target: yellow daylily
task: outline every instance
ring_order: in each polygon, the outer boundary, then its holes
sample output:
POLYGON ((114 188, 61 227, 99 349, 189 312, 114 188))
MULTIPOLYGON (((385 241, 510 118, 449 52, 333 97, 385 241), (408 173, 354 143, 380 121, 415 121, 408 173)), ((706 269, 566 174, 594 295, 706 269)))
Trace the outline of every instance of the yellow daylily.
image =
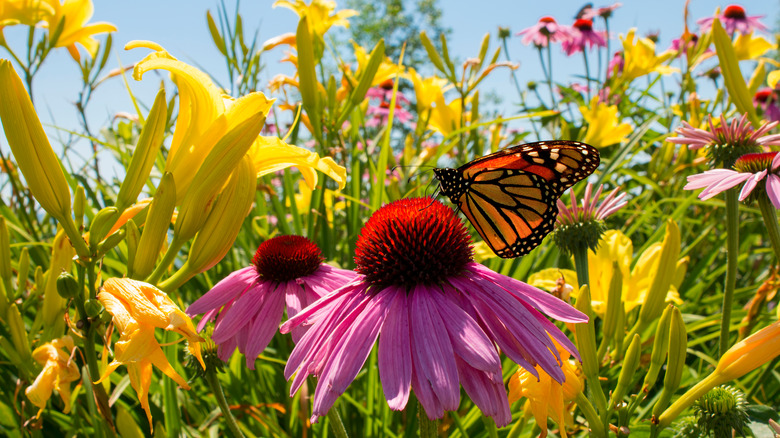
POLYGON ((583 142, 599 148, 621 143, 632 131, 631 125, 627 123, 620 123, 617 106, 599 102, 596 96, 590 102, 590 106, 581 106, 580 108, 587 130, 583 142))
POLYGON ((581 370, 574 360, 570 360, 570 354, 554 341, 563 364, 561 368, 566 379, 562 385, 554 380, 538 365, 535 368, 539 376, 538 378, 525 369, 521 368, 510 377, 508 398, 510 403, 514 403, 524 397, 528 399, 523 408, 526 416, 533 415, 541 432, 540 437, 546 437, 548 433, 547 428, 547 417, 551 418, 558 424, 561 437, 567 437, 565 424, 573 424, 572 411, 574 406, 572 402, 583 389, 584 377, 581 370))
POLYGON ((780 70, 776 70, 771 72, 767 75, 767 83, 769 87, 775 89, 777 85, 777 84, 780 80, 780 70))
POLYGON ((756 36, 752 33, 744 35, 738 32, 736 38, 733 43, 735 53, 738 60, 754 60, 760 57, 768 51, 776 49, 776 45, 773 44, 766 39, 760 36, 756 36))
POLYGON ((318 179, 317 171, 324 173, 339 184, 339 189, 344 189, 346 182, 346 168, 337 164, 331 157, 321 157, 317 154, 306 149, 290 145, 277 137, 259 137, 253 144, 248 153, 252 161, 254 169, 258 176, 269 174, 290 167, 297 167, 301 173, 307 185, 311 188, 316 186, 318 179))
MULTIPOLYGON (((405 68, 395 63, 388 57, 384 57, 372 81, 371 86, 377 86, 389 80, 395 80, 397 74, 402 77, 405 77, 405 68)), ((353 43, 354 52, 357 63, 357 73, 364 72, 368 65, 370 56, 366 49, 354 42, 353 43)))
POLYGON ((424 79, 417 73, 415 69, 409 68, 409 76, 413 83, 416 99, 418 114, 422 115, 426 111, 431 108, 433 104, 437 101, 439 97, 443 95, 448 82, 446 79, 433 76, 424 79))
POLYGON ((44 1, 38 0, 2 0, 0 3, 0 33, 3 27, 8 26, 21 24, 31 26, 35 25, 49 16, 54 15, 54 10, 49 4, 44 1))
MULTIPOLYGON (((428 127, 433 130, 440 133, 446 137, 454 131, 462 127, 464 122, 463 106, 461 98, 454 99, 450 102, 446 103, 443 95, 436 96, 435 105, 431 110, 428 127)), ((464 114, 467 121, 469 117, 468 112, 464 114)))
POLYGON ((95 57, 100 43, 92 36, 99 33, 116 32, 117 28, 113 24, 105 22, 87 24, 93 14, 94 8, 91 0, 64 0, 64 4, 57 0, 44 0, 50 5, 54 12, 53 14, 44 18, 50 31, 54 32, 64 20, 62 31, 55 44, 56 47, 65 47, 76 61, 80 61, 80 55, 76 45, 77 43, 84 47, 91 57, 95 57))
POLYGON ((655 72, 664 75, 678 71, 680 70, 663 64, 668 60, 674 57, 675 52, 671 51, 664 52, 658 56, 655 55, 655 43, 648 38, 635 38, 636 29, 632 28, 625 37, 621 36, 624 52, 624 64, 622 73, 619 75, 622 81, 629 82, 639 77, 655 72))
POLYGON ((187 350, 205 367, 201 353, 200 343, 204 340, 198 335, 190 318, 175 305, 166 294, 150 284, 126 278, 112 278, 105 281, 98 298, 113 317, 112 321, 117 328, 120 336, 114 347, 114 358, 96 383, 100 383, 122 364, 127 366, 131 384, 136 391, 142 407, 146 412, 151 428, 152 420, 148 399, 148 393, 151 382, 153 365, 157 367, 184 389, 190 389, 186 380, 176 372, 170 364, 155 337, 155 328, 161 328, 182 334, 187 340, 187 350))
POLYGON ((70 396, 71 392, 70 383, 80 379, 80 374, 78 366, 70 357, 71 352, 74 348, 73 339, 69 336, 64 336, 40 346, 33 351, 32 358, 44 368, 30 386, 26 388, 25 393, 30 402, 40 408, 37 417, 41 414, 52 394, 52 390, 57 390, 65 406, 63 412, 67 414, 71 408, 70 396))
POLYGON ((321 37, 328 31, 331 26, 339 26, 349 28, 348 18, 359 14, 356 10, 349 9, 340 10, 334 14, 333 13, 336 8, 336 2, 327 0, 312 0, 310 4, 306 4, 303 0, 295 0, 294 2, 286 0, 277 0, 273 5, 274 8, 278 6, 284 7, 294 11, 300 18, 307 16, 310 30, 321 37))

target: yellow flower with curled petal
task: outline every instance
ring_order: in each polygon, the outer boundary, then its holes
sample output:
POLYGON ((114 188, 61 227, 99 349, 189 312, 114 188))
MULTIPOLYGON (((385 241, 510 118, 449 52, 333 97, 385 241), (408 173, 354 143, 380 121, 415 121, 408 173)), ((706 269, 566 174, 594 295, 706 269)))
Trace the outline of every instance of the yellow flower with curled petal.
POLYGON ((547 426, 547 417, 551 418, 558 424, 561 437, 567 437, 566 424, 573 424, 572 411, 574 407, 572 402, 583 389, 584 377, 580 368, 575 361, 570 359, 570 354, 557 343, 554 341, 562 362, 562 370, 566 379, 563 384, 558 383, 537 365, 535 368, 539 376, 538 378, 528 371, 522 368, 510 377, 508 399, 511 404, 525 397, 527 400, 523 408, 526 416, 532 415, 541 431, 540 437, 546 437, 548 433, 547 426))
POLYGON ((155 327, 177 332, 187 338, 187 350, 206 368, 202 358, 200 342, 204 341, 197 333, 191 319, 164 293, 150 284, 126 278, 112 278, 105 281, 98 298, 113 317, 112 321, 117 328, 120 336, 114 347, 114 358, 96 383, 100 383, 121 365, 126 365, 131 384, 136 391, 142 407, 146 412, 151 428, 152 420, 148 399, 153 366, 157 367, 184 389, 190 389, 186 380, 176 372, 170 364, 155 337, 155 327))
POLYGON ((445 78, 440 78, 435 75, 424 79, 417 73, 415 69, 410 68, 409 72, 409 76, 413 84, 416 98, 418 114, 422 115, 426 111, 431 108, 434 103, 445 93, 448 82, 445 78))
POLYGON ((761 36, 754 36, 754 33, 744 34, 744 35, 738 32, 736 38, 733 43, 735 53, 738 60, 753 60, 759 58, 768 51, 776 49, 776 46, 761 36))
MULTIPOLYGON (((443 94, 436 97, 435 104, 431 110, 428 127, 433 130, 440 133, 446 137, 454 131, 462 127, 464 122, 464 117, 468 121, 470 114, 467 112, 463 114, 463 109, 464 105, 461 98, 457 98, 446 104, 443 94)), ((469 100, 467 97, 466 103, 467 105, 469 100)))
POLYGON ((4 26, 19 25, 19 24, 33 26, 48 17, 54 14, 54 10, 49 4, 44 1, 38 0, 2 0, 0 3, 0 32, 4 26))
MULTIPOLYGON (((400 75, 402 77, 406 77, 405 68, 393 62, 387 55, 382 61, 374 77, 373 77, 371 85, 374 86, 384 83, 386 81, 395 79, 396 75, 400 75)), ((354 42, 353 43, 354 52, 357 63, 357 73, 358 75, 366 69, 370 58, 368 53, 365 48, 354 42)))
POLYGON ((632 28, 625 37, 621 36, 623 47, 624 64, 622 72, 619 77, 623 82, 629 82, 639 77, 655 72, 663 75, 670 74, 680 70, 663 64, 668 60, 674 57, 676 53, 673 51, 668 51, 656 56, 655 53, 655 43, 648 38, 635 38, 636 29, 632 28))
POLYGON ((586 135, 582 141, 595 147, 599 148, 621 143, 632 131, 631 125, 627 123, 620 123, 617 106, 599 102, 596 96, 590 102, 590 106, 581 106, 580 109, 584 122, 587 127, 586 135))
POLYGON ((77 62, 81 59, 76 45, 77 43, 85 48, 91 57, 95 57, 100 43, 92 36, 99 33, 115 32, 117 28, 113 24, 105 22, 87 24, 93 14, 94 8, 91 0, 64 0, 64 4, 58 0, 45 0, 51 7, 54 13, 44 18, 46 22, 50 32, 54 32, 64 20, 62 31, 55 44, 56 47, 66 47, 71 55, 77 62))
POLYGON ((293 2, 286 0, 277 0, 272 7, 282 6, 293 11, 300 17, 308 16, 308 21, 311 31, 321 37, 328 31, 331 26, 339 26, 349 28, 349 23, 347 18, 358 15, 357 11, 350 9, 341 10, 333 14, 336 7, 335 1, 325 0, 312 0, 310 4, 306 4, 303 0, 296 0, 293 2))
POLYGON ((70 396, 71 392, 70 383, 80 379, 80 374, 78 366, 70 357, 71 352, 74 348, 73 339, 69 336, 64 336, 40 346, 33 351, 32 358, 44 368, 32 384, 25 390, 25 394, 32 403, 40 409, 37 415, 39 417, 51 396, 53 390, 57 390, 65 406, 63 412, 67 414, 71 407, 70 396))

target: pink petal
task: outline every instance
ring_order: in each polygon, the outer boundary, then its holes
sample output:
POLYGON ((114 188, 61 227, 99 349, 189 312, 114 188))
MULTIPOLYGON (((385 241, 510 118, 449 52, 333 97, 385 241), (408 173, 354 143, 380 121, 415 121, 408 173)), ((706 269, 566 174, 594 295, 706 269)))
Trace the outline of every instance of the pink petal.
POLYGON ((768 171, 764 170, 754 175, 747 179, 741 191, 740 190, 739 200, 742 201, 747 198, 758 183, 765 176, 768 171))
POLYGON ((395 288, 395 297, 388 305, 388 313, 379 338, 378 353, 378 363, 380 378, 385 396, 390 408, 394 410, 403 410, 408 402, 412 375, 411 347, 408 302, 406 291, 395 288))
POLYGON ((766 189, 767 195, 772 203, 776 209, 780 209, 780 178, 774 174, 769 174, 766 184, 766 189))
POLYGON ((283 285, 279 285, 276 290, 267 294, 262 307, 255 317, 249 331, 252 335, 247 342, 244 353, 246 357, 247 365, 250 369, 254 369, 254 361, 267 346, 276 333, 282 318, 284 310, 284 295, 283 285))
POLYGON ((200 314, 219 307, 234 299, 252 285, 257 278, 257 273, 252 265, 233 272, 217 284, 209 291, 189 306, 185 312, 190 316, 200 314))
POLYGON ((707 200, 726 190, 733 188, 754 175, 747 173, 738 173, 727 177, 706 188, 698 197, 702 200, 707 200))
POLYGON ((216 325, 212 336, 212 340, 217 343, 224 342, 227 338, 235 335, 241 328, 250 323, 255 314, 260 310, 270 292, 272 283, 264 282, 260 282, 236 300, 233 305, 224 315, 216 325))
POLYGON ((715 170, 706 171, 701 174, 691 175, 687 177, 688 184, 684 186, 684 190, 693 190, 706 187, 732 175, 738 174, 738 172, 728 169, 713 169, 715 170))
POLYGON ((411 327, 412 353, 419 361, 421 368, 416 370, 430 385, 445 410, 457 410, 460 396, 460 388, 455 361, 453 348, 446 331, 441 317, 437 310, 437 304, 433 294, 441 294, 436 289, 424 286, 416 286, 411 294, 411 327))
POLYGON ((450 294, 445 293, 443 298, 438 301, 438 308, 450 338, 455 354, 465 361, 471 367, 490 373, 497 373, 500 380, 501 368, 500 359, 495 347, 484 331, 471 316, 462 309, 450 298, 450 294))
POLYGON ((457 361, 459 376, 464 389, 475 404, 479 407, 483 414, 492 417, 498 427, 506 426, 511 420, 511 413, 507 395, 501 376, 500 370, 497 376, 491 377, 486 373, 473 368, 463 361, 459 359, 457 361))

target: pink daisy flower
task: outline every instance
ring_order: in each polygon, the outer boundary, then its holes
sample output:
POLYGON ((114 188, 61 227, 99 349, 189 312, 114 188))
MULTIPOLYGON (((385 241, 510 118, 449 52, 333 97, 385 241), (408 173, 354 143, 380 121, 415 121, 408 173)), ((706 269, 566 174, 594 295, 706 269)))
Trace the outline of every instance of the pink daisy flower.
POLYGON ((595 19, 597 17, 601 17, 606 19, 611 17, 613 11, 622 6, 622 3, 616 3, 610 6, 598 8, 588 8, 584 10, 582 14, 579 18, 591 20, 595 19))
POLYGON ((404 410, 412 389, 429 419, 443 418, 444 412, 458 410, 461 385, 476 405, 500 426, 510 423, 511 414, 503 381, 499 350, 537 377, 537 365, 560 383, 565 380, 561 360, 552 339, 579 358, 575 345, 541 312, 562 321, 578 323, 587 321, 587 316, 553 296, 517 280, 498 274, 473 261, 470 237, 463 223, 450 208, 427 197, 397 200, 378 210, 365 225, 358 240, 355 259, 360 276, 314 303, 282 325, 281 331, 286 332, 301 326, 311 326, 292 352, 285 369, 285 376, 292 379, 291 395, 297 392, 310 374, 319 377, 313 399, 312 423, 325 414, 358 374, 378 338, 378 363, 381 382, 390 409, 404 410))
POLYGON ((523 36, 522 43, 526 45, 532 43, 538 47, 547 47, 549 42, 560 42, 565 41, 571 38, 571 33, 566 26, 559 25, 553 17, 546 16, 539 19, 538 23, 517 33, 516 36, 523 36))
POLYGON ((614 53, 614 54, 608 65, 607 74, 607 78, 620 75, 624 68, 624 57, 622 51, 618 51, 614 53))
POLYGON ((706 147, 712 164, 721 166, 728 169, 739 156, 749 153, 764 152, 770 146, 780 146, 780 134, 767 135, 771 129, 777 126, 778 122, 765 123, 755 131, 745 115, 732 119, 731 123, 727 123, 725 117, 721 114, 719 127, 715 127, 712 116, 709 120, 709 130, 698 129, 683 121, 683 127, 675 130, 678 136, 667 138, 669 142, 677 144, 687 144, 693 150, 706 147))
MULTIPOLYGON (((216 319, 212 340, 218 345, 218 357, 226 363, 236 348, 245 355, 247 367, 254 369, 255 360, 271 341, 279 326, 286 306, 288 317, 296 315, 300 310, 318 299, 326 293, 347 283, 357 276, 355 272, 336 268, 323 264, 322 254, 316 244, 301 236, 277 236, 262 243, 258 248, 251 265, 232 273, 188 307, 186 313, 190 316, 205 313, 197 327, 200 332, 209 321, 216 319)), ((297 342, 306 330, 302 328, 293 332, 293 340, 297 342)))
MULTIPOLYGON (((732 36, 736 30, 745 35, 751 33, 755 30, 767 31, 769 29, 758 20, 764 16, 747 16, 745 9, 739 5, 729 5, 718 17, 728 35, 732 36)), ((697 20, 697 23, 700 27, 701 32, 704 33, 710 30, 715 17, 707 17, 697 20)))
POLYGON ((775 89, 765 88, 756 92, 753 101, 755 107, 762 110, 765 118, 771 121, 780 121, 780 106, 778 106, 778 95, 775 89))
POLYGON ((599 203, 599 198, 603 190, 604 186, 600 185, 595 194, 592 191, 592 183, 587 183, 584 195, 582 198, 582 205, 578 207, 577 200, 573 190, 569 190, 571 201, 571 207, 567 206, 561 199, 556 200, 559 212, 556 221, 558 225, 573 225, 579 223, 594 221, 602 221, 616 212, 628 203, 625 201, 626 193, 622 193, 618 195, 619 188, 616 188, 611 192, 599 203))
MULTIPOLYGON (((379 106, 370 105, 365 114, 372 117, 366 121, 365 126, 370 127, 376 127, 382 125, 382 126, 387 124, 389 117, 390 101, 382 101, 379 106)), ((411 122, 414 118, 412 114, 397 103, 394 112, 394 120, 406 124, 411 122)))
POLYGON ((590 48, 597 47, 606 47, 606 43, 605 32, 598 32, 593 30, 593 24, 592 20, 580 18, 576 20, 572 27, 570 28, 571 34, 570 38, 562 42, 562 47, 568 56, 584 50, 587 44, 590 48))
POLYGON ((709 199, 722 192, 744 183, 739 196, 739 201, 743 201, 752 195, 756 196, 762 192, 766 194, 776 209, 780 209, 780 177, 778 177, 778 168, 780 168, 780 154, 776 152, 746 154, 737 159, 734 165, 735 170, 729 169, 715 169, 706 171, 701 174, 687 176, 688 184, 683 188, 690 190, 705 188, 698 197, 703 200, 709 199))

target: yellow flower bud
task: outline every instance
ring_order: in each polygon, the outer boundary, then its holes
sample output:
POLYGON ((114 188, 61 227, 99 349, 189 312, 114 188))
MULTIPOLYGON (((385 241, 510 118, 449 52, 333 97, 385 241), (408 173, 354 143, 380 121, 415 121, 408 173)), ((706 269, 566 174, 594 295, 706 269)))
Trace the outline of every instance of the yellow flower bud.
POLYGON ((6 316, 7 326, 10 332, 13 345, 15 351, 24 362, 31 357, 31 351, 27 335, 27 330, 24 325, 21 315, 15 303, 12 303, 7 310, 6 316))
POLYGON ((116 207, 121 211, 135 202, 149 176, 163 140, 167 118, 167 107, 164 89, 161 89, 158 93, 153 105, 149 113, 139 138, 129 166, 117 196, 116 207))
POLYGON ((653 409, 653 416, 658 416, 668 404, 674 392, 678 389, 679 385, 685 365, 685 361, 687 346, 687 334, 681 313, 678 308, 673 308, 671 315, 671 320, 669 338, 669 347, 666 373, 664 377, 664 386, 661 394, 653 409))
POLYGON ((149 208, 149 213, 135 253, 132 268, 133 278, 146 278, 153 270, 160 253, 161 247, 165 243, 176 201, 176 188, 172 173, 166 172, 163 176, 149 208))
POLYGON ((680 235, 679 228, 673 220, 669 219, 666 225, 666 234, 663 241, 660 258, 657 270, 648 291, 646 299, 640 311, 639 320, 632 333, 640 333, 646 326, 659 317, 663 310, 667 294, 672 283, 675 279, 681 246, 680 235))
POLYGON ((64 312, 65 300, 61 297, 57 291, 57 278, 62 271, 70 272, 72 260, 75 254, 74 248, 61 228, 56 235, 52 247, 52 255, 44 289, 43 310, 44 339, 52 339, 61 336, 64 330, 64 312))
POLYGON ((8 143, 29 188, 35 198, 45 210, 61 223, 70 220, 71 204, 71 197, 67 182, 57 157, 52 149, 24 85, 8 60, 0 60, 0 114, 8 143))

